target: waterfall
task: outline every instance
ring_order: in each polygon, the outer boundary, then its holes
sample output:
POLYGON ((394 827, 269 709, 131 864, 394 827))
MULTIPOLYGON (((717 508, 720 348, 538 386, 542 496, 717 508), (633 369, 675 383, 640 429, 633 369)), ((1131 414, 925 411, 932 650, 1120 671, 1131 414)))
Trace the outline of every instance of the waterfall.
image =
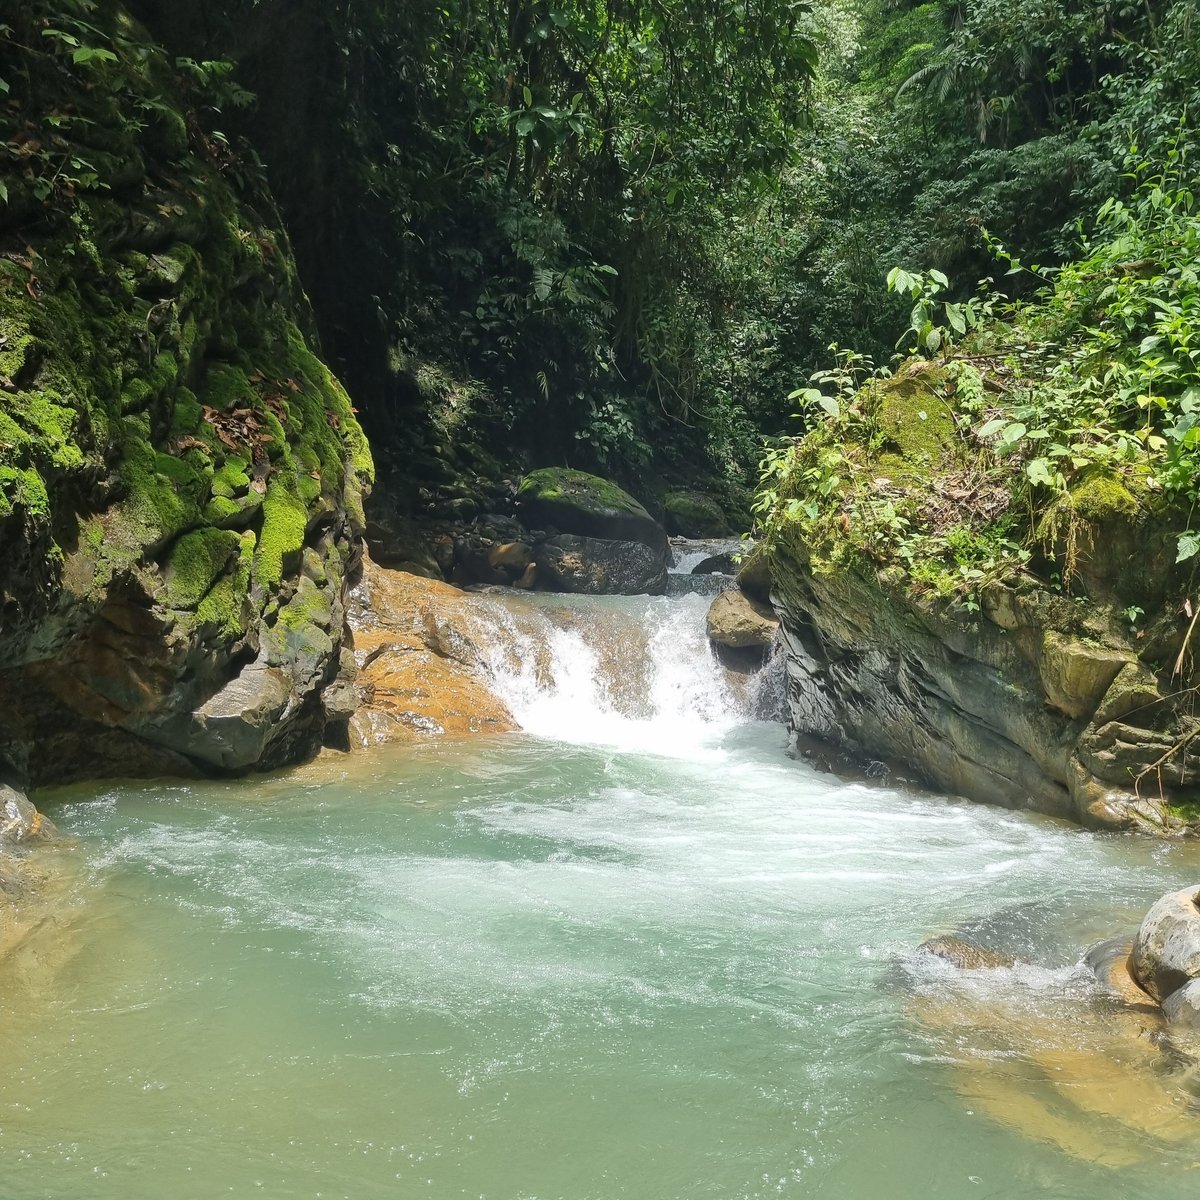
POLYGON ((479 647, 492 687, 526 732, 549 739, 684 757, 720 754, 719 744, 724 735, 753 718, 764 686, 757 676, 729 672, 716 658, 705 634, 706 597, 489 597, 489 616, 497 628, 479 647))

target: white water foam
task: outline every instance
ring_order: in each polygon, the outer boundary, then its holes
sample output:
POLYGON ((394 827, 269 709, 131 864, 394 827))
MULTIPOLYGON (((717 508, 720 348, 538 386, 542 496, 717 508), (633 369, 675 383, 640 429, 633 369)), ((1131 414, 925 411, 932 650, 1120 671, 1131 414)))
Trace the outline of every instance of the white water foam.
POLYGON ((748 706, 737 694, 712 652, 704 631, 705 598, 642 598, 613 601, 559 597, 557 609, 532 605, 523 612, 497 610, 504 630, 483 649, 494 689, 525 731, 545 739, 674 757, 717 759, 725 757, 719 744, 724 734, 751 717, 748 706))

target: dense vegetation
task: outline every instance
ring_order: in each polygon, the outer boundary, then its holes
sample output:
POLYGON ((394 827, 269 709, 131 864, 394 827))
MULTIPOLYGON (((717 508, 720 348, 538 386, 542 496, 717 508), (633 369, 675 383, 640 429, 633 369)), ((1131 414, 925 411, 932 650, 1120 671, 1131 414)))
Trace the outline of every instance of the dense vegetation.
MULTIPOLYGON (((958 301, 998 268, 990 238, 1039 267, 1073 260, 1104 198, 1130 194, 1124 160, 1135 143, 1152 174, 1172 144, 1187 162, 1184 116, 1198 89, 1196 0, 935 3, 651 0, 413 0, 403 5, 285 0, 137 0, 133 9, 168 47, 212 138, 225 147, 227 175, 245 189, 267 180, 282 209, 325 346, 405 500, 468 513, 481 487, 520 467, 553 460, 612 472, 653 492, 660 477, 722 488, 735 504, 752 478, 759 436, 785 427, 789 393, 840 344, 884 363, 906 323, 908 304, 884 285, 889 268, 944 272, 958 301)), ((60 188, 106 187, 59 123, 6 146, 10 168, 60 188), (62 165, 43 172, 27 146, 65 140, 62 165)), ((93 0, 71 0, 40 35, 80 56, 76 68, 102 76, 111 47, 93 35, 93 0)), ((1025 271, 1003 279, 1007 295, 1028 295, 1043 282, 1025 271)))

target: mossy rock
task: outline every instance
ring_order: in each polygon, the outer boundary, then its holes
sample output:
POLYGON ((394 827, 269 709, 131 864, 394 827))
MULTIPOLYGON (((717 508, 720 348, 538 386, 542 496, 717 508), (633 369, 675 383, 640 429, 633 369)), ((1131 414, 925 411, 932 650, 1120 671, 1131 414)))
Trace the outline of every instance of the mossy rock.
POLYGON ((11 175, 0 221, 16 254, 0 258, 0 552, 8 568, 0 653, 7 694, 0 754, 42 784, 105 771, 125 775, 227 763, 202 715, 207 699, 222 694, 272 628, 293 622, 305 552, 316 548, 326 565, 308 610, 328 613, 312 637, 284 637, 281 663, 304 660, 276 721, 262 727, 262 762, 237 759, 236 767, 283 765, 319 743, 321 714, 317 693, 343 634, 342 563, 351 561, 372 474, 371 455, 345 391, 312 347, 314 323, 272 201, 259 190, 243 194, 183 100, 173 60, 119 4, 88 6, 88 43, 104 50, 105 84, 74 62, 68 46, 41 36, 65 11, 55 0, 29 0, 12 12, 8 43, 17 56, 0 113, 0 140, 54 112, 71 115, 59 128, 63 150, 31 145, 26 171, 11 175), (97 167, 97 187, 54 186, 54 172, 68 150, 97 167), (36 179, 51 181, 49 192, 35 194, 36 179))
POLYGON ((963 459, 966 448, 953 413, 941 393, 948 379, 945 370, 922 361, 911 365, 891 378, 875 382, 872 401, 880 445, 874 461, 879 473, 901 484, 926 485, 933 469, 957 463, 963 459))
POLYGON ((564 468, 545 468, 525 475, 517 494, 517 502, 526 524, 532 527, 552 527, 559 532, 615 541, 636 541, 665 552, 666 532, 638 501, 611 481, 580 471, 564 468))
POLYGON ((669 534, 696 539, 728 537, 732 532, 726 515, 718 501, 710 495, 694 491, 674 491, 664 496, 665 524, 669 534))

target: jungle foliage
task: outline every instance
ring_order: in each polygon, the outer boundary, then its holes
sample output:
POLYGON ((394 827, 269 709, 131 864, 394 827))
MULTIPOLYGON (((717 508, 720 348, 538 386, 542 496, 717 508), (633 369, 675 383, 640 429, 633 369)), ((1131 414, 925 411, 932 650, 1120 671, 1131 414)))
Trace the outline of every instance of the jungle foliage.
MULTIPOLYGON (((1198 0, 516 0, 198 0, 131 0, 135 12, 168 48, 233 182, 253 190, 266 181, 280 206, 331 364, 346 382, 384 461, 435 496, 458 478, 555 460, 633 478, 665 474, 685 483, 725 482, 731 499, 751 480, 760 434, 784 428, 796 382, 827 363, 831 342, 886 362, 904 331, 912 302, 885 284, 890 269, 945 282, 939 303, 968 304, 977 279, 998 273, 988 239, 1045 268, 1071 261, 1104 199, 1132 194, 1124 163, 1133 143, 1144 161, 1164 161, 1200 91, 1198 0)), ((998 290, 1019 298, 1042 284, 1029 272, 1002 277, 998 290)), ((78 38, 79 69, 104 72, 103 47, 78 38)), ((53 177, 89 184, 86 155, 53 177)))

